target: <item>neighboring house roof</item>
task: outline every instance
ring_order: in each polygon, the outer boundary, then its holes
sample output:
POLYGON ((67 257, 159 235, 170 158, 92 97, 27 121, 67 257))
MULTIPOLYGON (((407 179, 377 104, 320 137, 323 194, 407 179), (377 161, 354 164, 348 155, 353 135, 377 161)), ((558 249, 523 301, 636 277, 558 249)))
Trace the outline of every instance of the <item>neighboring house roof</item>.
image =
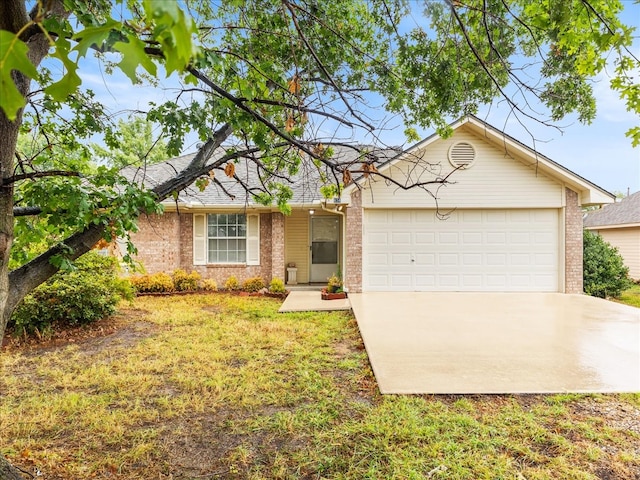
POLYGON ((600 227, 635 224, 640 225, 640 191, 624 198, 619 202, 605 206, 601 209, 589 212, 584 221, 584 226, 589 228, 594 227, 600 227))
MULTIPOLYGON (((454 131, 462 126, 466 126, 474 133, 499 148, 504 150, 511 156, 534 169, 538 172, 543 173, 570 187, 580 194, 580 205, 598 205, 611 203, 616 199, 614 195, 563 166, 522 143, 473 115, 468 115, 454 122, 450 126, 454 131)), ((404 159, 406 153, 410 154, 424 148, 442 137, 435 133, 419 142, 382 165, 378 167, 379 171, 383 171, 400 161, 404 159)), ((356 187, 352 186, 345 188, 345 193, 349 194, 356 187)))
MULTIPOLYGON (((187 207, 222 206, 259 206, 234 178, 229 178, 221 170, 215 170, 215 178, 219 181, 223 188, 212 183, 202 191, 193 185, 180 192, 177 199, 170 198, 162 202, 166 205, 176 204, 187 207)), ((291 181, 280 180, 292 189, 293 196, 289 204, 294 205, 314 205, 324 200, 319 189, 323 184, 335 184, 335 178, 326 166, 316 167, 313 162, 301 162, 297 173, 291 176, 291 181)), ((130 168, 124 173, 128 178, 143 184, 148 188, 152 188, 174 176, 188 165, 196 154, 192 153, 167 160, 161 163, 138 168, 130 168)), ((348 164, 358 162, 362 151, 367 150, 380 162, 385 162, 396 156, 400 150, 392 148, 380 149, 371 146, 363 145, 352 147, 328 144, 334 151, 333 161, 348 164)), ((259 179, 254 164, 250 160, 242 159, 235 165, 235 175, 242 181, 251 186, 256 186, 259 179)), ((225 154, 222 148, 219 153, 215 154, 207 163, 213 163, 225 154)))

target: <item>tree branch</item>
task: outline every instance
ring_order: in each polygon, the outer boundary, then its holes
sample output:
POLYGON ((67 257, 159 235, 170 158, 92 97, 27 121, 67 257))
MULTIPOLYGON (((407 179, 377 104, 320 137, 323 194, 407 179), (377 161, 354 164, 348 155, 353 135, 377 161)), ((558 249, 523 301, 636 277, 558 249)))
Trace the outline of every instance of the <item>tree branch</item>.
POLYGON ((7 185, 23 180, 28 179, 48 177, 56 176, 73 177, 80 177, 84 176, 79 172, 58 170, 50 170, 52 171, 33 172, 15 175, 2 180, 0 185, 7 185))
MULTIPOLYGON (((9 272, 9 291, 7 307, 6 311, 10 314, 25 295, 52 276, 59 269, 50 262, 54 256, 64 255, 73 260, 91 250, 104 234, 107 225, 101 224, 90 224, 83 230, 72 235, 59 244, 19 268, 9 272), (67 255, 69 248, 72 253, 67 255)), ((155 187, 152 191, 160 201, 168 197, 175 191, 180 191, 193 183, 200 176, 204 166, 213 154, 232 133, 231 125, 225 124, 216 131, 212 136, 199 150, 188 166, 176 176, 155 187)))
POLYGON ((34 216, 38 215, 42 213, 42 208, 40 207, 13 207, 13 216, 15 217, 26 216, 34 216))

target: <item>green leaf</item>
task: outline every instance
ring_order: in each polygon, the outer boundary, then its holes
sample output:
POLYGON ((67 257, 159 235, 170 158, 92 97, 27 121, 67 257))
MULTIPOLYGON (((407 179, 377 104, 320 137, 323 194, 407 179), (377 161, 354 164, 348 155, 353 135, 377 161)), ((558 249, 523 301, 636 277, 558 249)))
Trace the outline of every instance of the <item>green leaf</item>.
POLYGON ((75 92, 82 82, 77 73, 78 65, 67 56, 68 52, 62 51, 58 48, 51 55, 63 62, 66 72, 60 80, 46 87, 44 91, 51 96, 54 100, 62 102, 67 100, 67 99, 71 93, 75 92))
POLYGON ((115 42, 114 49, 118 50, 122 55, 122 59, 118 64, 121 70, 130 78, 133 83, 138 83, 138 79, 136 73, 137 67, 140 65, 149 73, 154 76, 156 75, 156 66, 145 51, 145 43, 134 36, 127 35, 128 42, 115 42))
POLYGON ((114 31, 121 31, 123 27, 121 23, 111 19, 107 19, 107 21, 102 25, 95 27, 90 27, 83 30, 74 35, 74 39, 78 40, 78 44, 75 48, 81 56, 85 56, 89 48, 97 47, 97 48, 102 49, 105 42, 114 31))
POLYGON ((23 42, 14 34, 0 29, 0 106, 9 120, 14 121, 18 111, 26 104, 26 100, 17 88, 11 75, 12 71, 17 70, 31 78, 36 78, 38 74, 36 68, 30 61, 27 56, 28 49, 27 45, 23 42))

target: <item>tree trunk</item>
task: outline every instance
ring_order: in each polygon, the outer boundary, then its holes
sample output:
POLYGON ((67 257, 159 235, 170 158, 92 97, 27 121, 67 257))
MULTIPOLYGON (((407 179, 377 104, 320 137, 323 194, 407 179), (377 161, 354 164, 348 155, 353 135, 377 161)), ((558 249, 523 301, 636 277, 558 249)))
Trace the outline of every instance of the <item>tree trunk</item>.
POLYGON ((0 480, 25 480, 26 477, 22 475, 22 473, 10 464, 7 460, 0 456, 0 480))
MULTIPOLYGON (((14 157, 23 111, 20 109, 15 120, 11 121, 0 111, 0 265, 0 338, 3 337, 12 308, 8 308, 13 302, 8 272, 9 256, 13 238, 14 219, 13 214, 13 184, 5 185, 4 180, 14 175, 14 157)), ((26 10, 26 2, 22 0, 3 0, 0 4, 0 29, 9 31, 16 34, 30 21, 30 16, 26 10)), ((37 67, 48 53, 49 47, 49 39, 41 32, 24 39, 29 47, 28 58, 37 67)), ((30 90, 30 79, 19 72, 14 71, 12 75, 15 85, 22 95, 26 98, 30 90)), ((59 18, 68 18, 69 12, 64 9, 62 0, 55 0, 47 3, 50 14, 59 18)), ((31 14, 36 15, 38 9, 37 4, 31 14)))

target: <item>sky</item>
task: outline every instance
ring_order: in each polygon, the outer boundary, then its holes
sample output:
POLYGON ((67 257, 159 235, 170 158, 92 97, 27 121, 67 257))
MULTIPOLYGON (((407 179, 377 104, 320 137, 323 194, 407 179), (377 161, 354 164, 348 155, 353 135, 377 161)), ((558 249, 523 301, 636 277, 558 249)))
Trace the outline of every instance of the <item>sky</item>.
MULTIPOLYGON (((609 87, 609 81, 605 73, 595 79, 594 86, 598 112, 595 120, 589 125, 584 125, 571 118, 557 122, 561 130, 544 126, 531 120, 523 121, 524 126, 511 114, 504 102, 482 107, 477 116, 542 154, 610 192, 626 194, 640 191, 640 147, 632 148, 630 139, 625 136, 626 131, 640 123, 640 118, 626 110, 625 105, 609 87)), ((162 83, 170 89, 165 92, 158 88, 133 86, 125 76, 116 74, 108 76, 101 71, 97 63, 88 63, 81 73, 84 86, 95 91, 98 99, 113 112, 136 109, 146 110, 150 101, 159 103, 172 98, 171 88, 177 85, 170 80, 162 83)), ((640 56, 640 4, 630 0, 623 0, 625 7, 623 19, 626 23, 638 27, 633 53, 640 56)), ((385 132, 380 136, 387 145, 405 144, 402 125, 394 130, 385 132)), ((185 146, 184 154, 196 151, 197 139, 193 138, 185 146)), ((434 131, 423 130, 418 132, 426 137, 434 131)))

